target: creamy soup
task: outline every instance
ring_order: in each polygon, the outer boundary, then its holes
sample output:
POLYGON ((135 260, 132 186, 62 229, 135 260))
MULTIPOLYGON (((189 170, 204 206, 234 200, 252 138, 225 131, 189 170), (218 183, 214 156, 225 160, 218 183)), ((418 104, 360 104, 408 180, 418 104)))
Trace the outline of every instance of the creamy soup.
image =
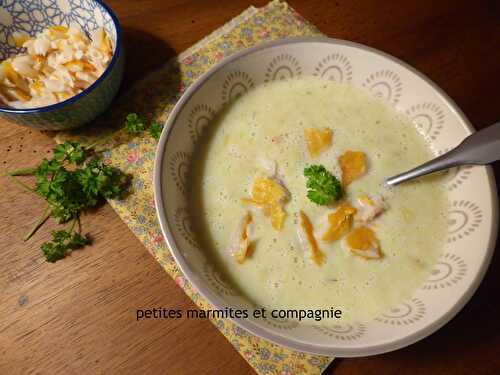
MULTIPOLYGON (((446 231, 447 196, 436 178, 428 178, 391 188, 384 186, 383 179, 433 158, 432 152, 410 121, 359 88, 311 78, 262 84, 239 98, 222 111, 208 128, 197 148, 191 175, 191 210, 195 231, 203 248, 218 266, 222 274, 255 304, 274 309, 328 309, 333 306, 341 309, 345 320, 366 320, 409 297, 424 283, 441 252, 446 231), (304 168, 313 165, 321 165, 342 182, 349 170, 343 171, 339 162, 346 152, 356 152, 363 155, 365 164, 362 173, 354 174, 352 182, 344 181, 342 198, 327 205, 318 205, 308 198, 304 168), (271 180, 286 197, 274 205, 256 205, 255 190, 259 182, 271 180), (329 217, 344 204, 355 209, 356 214, 348 216, 342 232, 326 234, 332 229, 329 217), (345 242, 348 234, 359 228, 370 232, 372 242, 359 251, 348 247, 357 241, 345 242), (235 237, 250 247, 238 256, 232 255, 235 237), (376 209, 366 211, 361 204, 363 197, 373 203, 376 209), (314 242, 321 260, 312 255, 314 249, 310 241, 314 242), (304 230, 304 217, 312 233, 304 230)), ((355 157, 348 165, 356 165, 355 157)))

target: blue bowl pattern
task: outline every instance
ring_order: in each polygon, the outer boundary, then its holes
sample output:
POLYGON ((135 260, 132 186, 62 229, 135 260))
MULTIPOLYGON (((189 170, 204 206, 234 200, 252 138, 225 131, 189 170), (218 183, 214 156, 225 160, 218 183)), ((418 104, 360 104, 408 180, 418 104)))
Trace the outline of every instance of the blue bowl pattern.
POLYGON ((16 47, 12 37, 13 31, 23 31, 33 36, 47 27, 53 25, 64 25, 68 26, 72 23, 78 23, 88 34, 99 27, 104 27, 111 39, 113 47, 113 57, 107 69, 92 85, 79 94, 64 101, 50 106, 30 109, 16 109, 0 106, 0 116, 18 124, 34 128, 48 130, 64 130, 79 127, 91 121, 106 110, 117 93, 123 76, 124 64, 125 57, 121 43, 120 26, 118 20, 107 5, 100 1, 82 0, 36 0, 30 1, 0 0, 0 61, 23 50, 16 47))

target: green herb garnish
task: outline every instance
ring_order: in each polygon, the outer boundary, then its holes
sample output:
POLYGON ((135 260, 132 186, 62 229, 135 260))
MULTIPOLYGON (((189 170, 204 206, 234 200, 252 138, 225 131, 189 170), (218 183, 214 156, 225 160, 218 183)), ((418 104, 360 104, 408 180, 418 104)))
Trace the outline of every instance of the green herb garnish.
POLYGON ((145 121, 136 113, 130 113, 126 116, 125 125, 125 129, 128 133, 135 134, 140 133, 145 130, 147 126, 146 125, 145 121))
POLYGON ((69 141, 58 145, 54 149, 54 160, 61 162, 67 160, 78 165, 82 164, 86 160, 86 155, 85 150, 79 143, 69 141))
POLYGON ((81 211, 96 206, 104 198, 117 198, 121 192, 125 176, 119 170, 111 166, 105 165, 103 161, 95 157, 83 161, 78 157, 75 162, 74 153, 66 153, 65 157, 61 158, 57 151, 71 147, 79 153, 82 146, 71 142, 66 142, 54 148, 54 158, 50 160, 44 159, 34 172, 37 180, 34 190, 37 194, 46 200, 50 207, 53 217, 60 223, 67 222, 78 217, 81 211), (66 167, 74 164, 73 168, 68 170, 66 167))
POLYGON ((24 239, 29 240, 50 216, 61 224, 72 221, 69 231, 65 229, 52 231, 52 240, 42 244, 41 249, 48 262, 54 262, 65 257, 70 251, 84 246, 89 242, 87 237, 81 234, 80 224, 75 230, 76 223, 79 223, 81 213, 100 204, 106 198, 117 198, 122 194, 127 180, 125 175, 119 170, 106 164, 95 155, 90 148, 86 148, 75 142, 65 142, 54 147, 52 159, 43 159, 37 167, 18 170, 8 174, 18 185, 38 195, 46 201, 47 205, 43 214, 24 239), (36 177, 36 183, 33 188, 22 182, 15 176, 27 176, 30 175, 36 177))
POLYGON ((65 230, 54 230, 51 232, 52 236, 52 240, 48 242, 42 243, 41 249, 46 258, 47 261, 52 263, 64 258, 73 250, 84 247, 89 241, 88 237, 84 236, 79 233, 74 232, 65 230))
POLYGON ((152 137, 157 140, 160 138, 162 130, 163 130, 163 125, 162 125, 157 122, 153 122, 150 126, 149 131, 152 137))
MULTIPOLYGON (((52 240, 42 244, 41 249, 47 261, 54 262, 63 258, 73 250, 84 246, 89 243, 88 237, 81 234, 80 215, 85 211, 95 207, 108 198, 119 198, 124 192, 128 178, 123 172, 106 164, 98 157, 97 146, 103 146, 114 135, 112 133, 88 146, 83 146, 76 142, 68 141, 58 145, 53 150, 53 157, 49 159, 43 159, 38 166, 16 170, 6 174, 17 184, 25 190, 35 193, 46 201, 47 205, 42 215, 36 222, 23 240, 29 240, 45 222, 50 217, 54 218, 60 224, 71 222, 69 229, 64 229, 52 231, 52 240), (18 176, 33 176, 37 179, 35 186, 31 187, 24 183, 18 176)), ((148 128, 147 123, 136 113, 130 113, 125 117, 124 130, 130 134, 139 134, 148 128)), ((163 127, 159 124, 154 122, 149 125, 149 132, 153 138, 159 139, 163 127)))
POLYGON ((130 113, 126 116, 125 125, 125 130, 130 134, 138 134, 148 129, 150 134, 153 138, 159 140, 160 136, 163 129, 163 126, 157 122, 152 122, 148 125, 140 116, 135 113, 130 113))
POLYGON ((313 202, 319 205, 327 205, 339 199, 342 195, 341 184, 339 180, 321 165, 313 165, 304 169, 304 175, 307 179, 306 186, 308 190, 307 193, 307 197, 313 202))

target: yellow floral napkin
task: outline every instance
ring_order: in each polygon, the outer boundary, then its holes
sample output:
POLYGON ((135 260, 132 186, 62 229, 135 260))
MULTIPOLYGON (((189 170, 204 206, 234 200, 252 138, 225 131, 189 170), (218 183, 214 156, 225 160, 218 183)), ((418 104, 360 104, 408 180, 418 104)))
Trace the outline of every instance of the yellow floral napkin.
MULTIPOLYGON (((164 123, 173 107, 186 88, 217 61, 239 50, 267 41, 283 38, 301 36, 320 36, 320 32, 285 3, 276 0, 261 8, 250 7, 241 14, 168 63, 161 69, 154 72, 137 84, 125 95, 115 103, 110 112, 89 127, 70 134, 62 133, 57 136, 56 140, 76 139, 82 143, 90 142, 108 132, 118 129, 122 126, 126 113, 136 112, 160 123, 164 123)), ((109 203, 123 220, 174 280, 201 309, 207 309, 211 307, 181 273, 163 239, 154 208, 152 178, 156 141, 147 134, 135 137, 131 137, 118 130, 112 140, 108 151, 103 152, 105 162, 113 165, 133 176, 130 194, 124 200, 110 200, 109 203)), ((260 374, 320 374, 334 358, 306 354, 288 349, 271 343, 252 335, 226 319, 213 319, 212 321, 251 366, 260 374)))

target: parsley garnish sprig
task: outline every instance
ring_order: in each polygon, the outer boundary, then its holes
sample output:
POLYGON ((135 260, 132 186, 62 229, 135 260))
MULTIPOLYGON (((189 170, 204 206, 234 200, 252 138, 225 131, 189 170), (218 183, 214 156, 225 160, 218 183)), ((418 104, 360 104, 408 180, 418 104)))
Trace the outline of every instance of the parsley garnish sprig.
POLYGON ((77 233, 74 228, 79 219, 74 219, 72 224, 69 230, 61 229, 63 230, 51 230, 52 240, 42 244, 41 249, 46 258, 47 261, 52 263, 64 258, 72 251, 83 247, 90 242, 88 236, 83 235, 78 231, 77 233))
POLYGON ((138 134, 148 129, 150 134, 154 139, 159 140, 160 136, 163 129, 163 125, 162 125, 157 122, 151 122, 148 128, 145 121, 140 116, 135 113, 130 113, 126 116, 125 125, 125 129, 128 133, 133 134, 138 134))
MULTIPOLYGON (((67 141, 54 147, 52 158, 42 160, 38 166, 29 168, 18 169, 7 174, 16 184, 28 191, 36 194, 48 203, 41 216, 23 240, 28 241, 43 225, 50 216, 60 224, 71 222, 70 228, 51 231, 52 239, 42 244, 41 249, 47 261, 54 262, 63 258, 73 250, 83 247, 90 242, 88 237, 81 233, 80 217, 82 213, 97 206, 106 199, 114 199, 123 195, 129 178, 118 169, 106 164, 99 156, 96 147, 105 144, 110 137, 104 137, 88 146, 83 146, 76 142, 67 141), (37 179, 33 188, 17 178, 22 176, 33 176, 37 179)), ((153 138, 159 139, 162 129, 161 125, 155 122, 148 125, 137 113, 130 113, 125 117, 124 130, 130 134, 138 134, 148 129, 153 138)))
POLYGON ((56 146, 50 159, 43 159, 37 167, 18 170, 9 173, 12 179, 26 190, 33 192, 45 200, 47 205, 42 215, 23 240, 29 240, 45 222, 50 216, 61 224, 73 221, 69 229, 56 230, 52 232, 52 240, 42 244, 41 249, 48 262, 54 262, 65 257, 70 251, 84 246, 89 242, 88 238, 75 229, 75 224, 80 222, 80 215, 85 211, 95 207, 102 202, 104 198, 117 198, 124 192, 124 188, 127 181, 126 175, 119 170, 106 164, 96 156, 92 150, 72 141, 68 141, 56 146), (16 177, 33 175, 37 179, 34 187, 29 186, 16 177))
POLYGON ((313 202, 319 205, 327 205, 341 198, 342 194, 341 182, 322 165, 313 165, 304 169, 304 175, 307 179, 306 185, 307 189, 307 197, 313 202))
POLYGON ((136 113, 130 113, 126 116, 125 125, 125 130, 130 133, 133 134, 139 133, 145 130, 146 128, 146 124, 144 120, 136 113))
POLYGON ((152 122, 154 123, 151 123, 149 130, 150 135, 155 139, 157 140, 160 138, 162 130, 163 130, 163 125, 162 125, 157 122, 152 122))

